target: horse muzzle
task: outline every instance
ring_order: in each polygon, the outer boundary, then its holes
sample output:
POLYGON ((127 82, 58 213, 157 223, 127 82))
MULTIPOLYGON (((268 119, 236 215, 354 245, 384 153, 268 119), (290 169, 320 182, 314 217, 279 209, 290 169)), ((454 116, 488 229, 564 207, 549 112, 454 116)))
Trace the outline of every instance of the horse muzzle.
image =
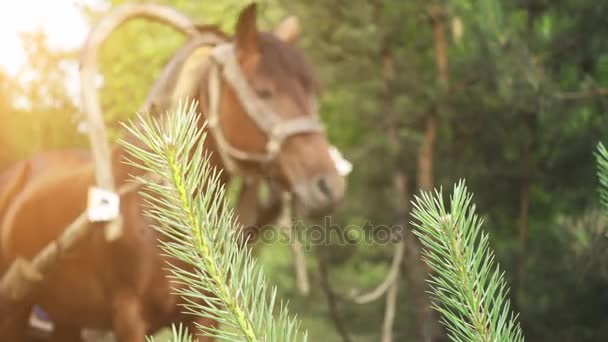
POLYGON ((340 203, 344 197, 346 185, 345 178, 335 173, 327 173, 318 175, 308 180, 296 185, 293 190, 295 197, 295 203, 296 209, 300 215, 307 217, 318 217, 330 214, 335 209, 336 205, 340 203))

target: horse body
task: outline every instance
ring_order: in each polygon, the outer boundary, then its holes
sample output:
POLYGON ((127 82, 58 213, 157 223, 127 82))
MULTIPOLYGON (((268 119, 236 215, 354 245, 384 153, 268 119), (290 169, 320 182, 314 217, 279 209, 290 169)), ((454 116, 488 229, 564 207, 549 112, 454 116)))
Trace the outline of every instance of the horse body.
MULTIPOLYGON (((52 173, 55 171, 61 172, 65 169, 79 166, 91 160, 89 151, 76 149, 71 150, 53 151, 42 153, 23 161, 18 162, 4 171, 0 172, 0 222, 1 224, 8 209, 36 178, 46 173, 52 173)), ((3 256, 2 247, 2 230, 0 230, 0 275, 3 274, 7 266, 3 256)))
MULTIPOLYGON (((121 213, 124 224, 124 236, 112 243, 106 243, 102 223, 90 223, 98 226, 86 240, 65 253, 49 272, 44 281, 44 290, 35 295, 35 302, 47 312, 55 324, 53 340, 60 341, 78 340, 78 333, 82 327, 114 331, 119 341, 140 341, 145 334, 151 333, 173 322, 183 321, 194 330, 194 321, 179 315, 178 297, 170 295, 173 284, 169 283, 164 270, 166 263, 157 244, 162 235, 150 228, 151 222, 142 213, 143 200, 135 191, 121 196, 121 213)), ((43 157, 33 158, 31 168, 17 166, 12 170, 15 177, 23 178, 20 191, 13 197, 2 218, 2 247, 3 259, 10 262, 17 256, 31 258, 49 243, 53 242, 74 219, 86 209, 88 188, 95 182, 94 167, 90 158, 82 158, 80 153, 60 153, 61 159, 54 159, 41 170, 43 157), (65 167, 60 167, 62 158, 65 167)), ((119 182, 124 184, 130 172, 124 164, 116 163, 114 175, 125 175, 119 182)), ((23 341, 22 331, 17 331, 11 340, 23 341)), ((201 318, 198 323, 208 325, 213 323, 201 318)))
MULTIPOLYGON (((175 285, 166 278, 166 260, 161 255, 157 242, 163 236, 149 227, 154 224, 142 214, 143 200, 136 191, 121 196, 121 211, 124 232, 118 241, 106 242, 102 223, 90 223, 100 227, 74 248, 66 251, 48 273, 41 291, 35 294, 34 301, 48 313, 55 325, 54 341, 79 341, 81 328, 112 329, 119 342, 143 341, 146 335, 172 323, 183 322, 194 332, 196 323, 208 326, 217 322, 179 313, 179 298, 170 293, 175 285)), ((86 209, 87 191, 95 182, 94 165, 87 153, 67 152, 32 159, 16 166, 5 177, 13 180, 12 185, 5 185, 0 196, 1 213, 0 250, 6 263, 21 257, 31 258, 45 246, 55 240, 74 219, 86 209)), ((248 83, 265 102, 288 118, 310 115, 316 109, 307 101, 315 95, 309 68, 293 65, 305 62, 294 48, 269 34, 256 32, 254 5, 244 10, 239 18, 234 43, 239 64, 248 83)), ((312 132, 288 137, 271 163, 262 167, 246 161, 235 161, 242 170, 252 170, 295 194, 305 213, 320 213, 331 209, 344 193, 344 181, 337 173, 324 135, 312 132)), ((226 81, 221 80, 220 123, 224 136, 234 147, 254 152, 264 151, 267 137, 246 113, 236 93, 226 81)), ((204 114, 208 107, 207 87, 208 68, 198 68, 207 64, 205 59, 189 70, 187 60, 169 64, 180 77, 167 78, 179 83, 166 86, 172 89, 171 96, 160 97, 151 107, 160 113, 173 108, 179 98, 190 97, 199 100, 199 111, 204 114), (194 80, 182 81, 185 70, 194 75, 194 80)), ((115 146, 112 153, 114 178, 118 186, 140 171, 123 163, 124 149, 115 146)), ((212 154, 211 163, 219 168, 224 168, 226 159, 218 151, 218 144, 211 133, 204 146, 212 154)), ((228 182, 231 176, 225 171, 221 181, 228 182)), ((11 340, 20 342, 19 330, 11 340)))

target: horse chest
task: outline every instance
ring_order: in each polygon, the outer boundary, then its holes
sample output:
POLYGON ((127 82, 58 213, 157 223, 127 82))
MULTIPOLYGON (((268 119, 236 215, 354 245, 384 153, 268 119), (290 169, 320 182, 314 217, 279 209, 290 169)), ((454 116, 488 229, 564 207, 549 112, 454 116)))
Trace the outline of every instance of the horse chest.
POLYGON ((154 233, 141 231, 137 232, 130 231, 129 238, 110 246, 103 241, 103 234, 96 236, 68 255, 57 266, 45 282, 45 287, 37 303, 49 314, 53 321, 74 324, 84 327, 106 329, 111 328, 113 311, 120 308, 125 294, 134 299, 146 320, 149 327, 154 330, 171 322, 179 311, 177 306, 178 298, 171 294, 171 285, 167 279, 164 269, 166 265, 157 247, 153 245, 156 237, 154 233))

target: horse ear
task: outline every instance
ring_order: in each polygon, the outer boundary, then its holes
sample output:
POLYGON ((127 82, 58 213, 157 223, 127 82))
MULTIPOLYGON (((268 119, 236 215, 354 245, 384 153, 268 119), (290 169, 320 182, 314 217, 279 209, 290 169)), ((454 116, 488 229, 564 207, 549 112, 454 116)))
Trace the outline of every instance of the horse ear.
POLYGON ((282 20, 274 30, 274 34, 280 39, 288 43, 295 43, 300 35, 300 26, 299 19, 295 16, 288 16, 282 20))
POLYGON ((241 60, 245 58, 253 57, 257 56, 260 52, 258 38, 258 32, 256 24, 257 4, 253 3, 241 11, 238 19, 236 27, 235 44, 238 56, 241 60))

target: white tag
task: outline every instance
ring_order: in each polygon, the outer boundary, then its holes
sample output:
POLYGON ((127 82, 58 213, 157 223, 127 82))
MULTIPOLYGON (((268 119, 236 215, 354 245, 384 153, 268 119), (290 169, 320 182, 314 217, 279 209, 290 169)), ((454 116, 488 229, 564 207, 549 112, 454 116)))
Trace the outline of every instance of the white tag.
POLYGON ((351 163, 343 157, 341 153, 335 146, 331 146, 329 151, 331 157, 334 161, 337 170, 340 175, 344 177, 351 173, 353 167, 352 163, 351 163))
POLYGON ((88 200, 87 213, 89 221, 94 222, 102 222, 114 220, 118 217, 119 213, 120 198, 116 193, 103 189, 95 187, 90 187, 88 194, 88 200))

